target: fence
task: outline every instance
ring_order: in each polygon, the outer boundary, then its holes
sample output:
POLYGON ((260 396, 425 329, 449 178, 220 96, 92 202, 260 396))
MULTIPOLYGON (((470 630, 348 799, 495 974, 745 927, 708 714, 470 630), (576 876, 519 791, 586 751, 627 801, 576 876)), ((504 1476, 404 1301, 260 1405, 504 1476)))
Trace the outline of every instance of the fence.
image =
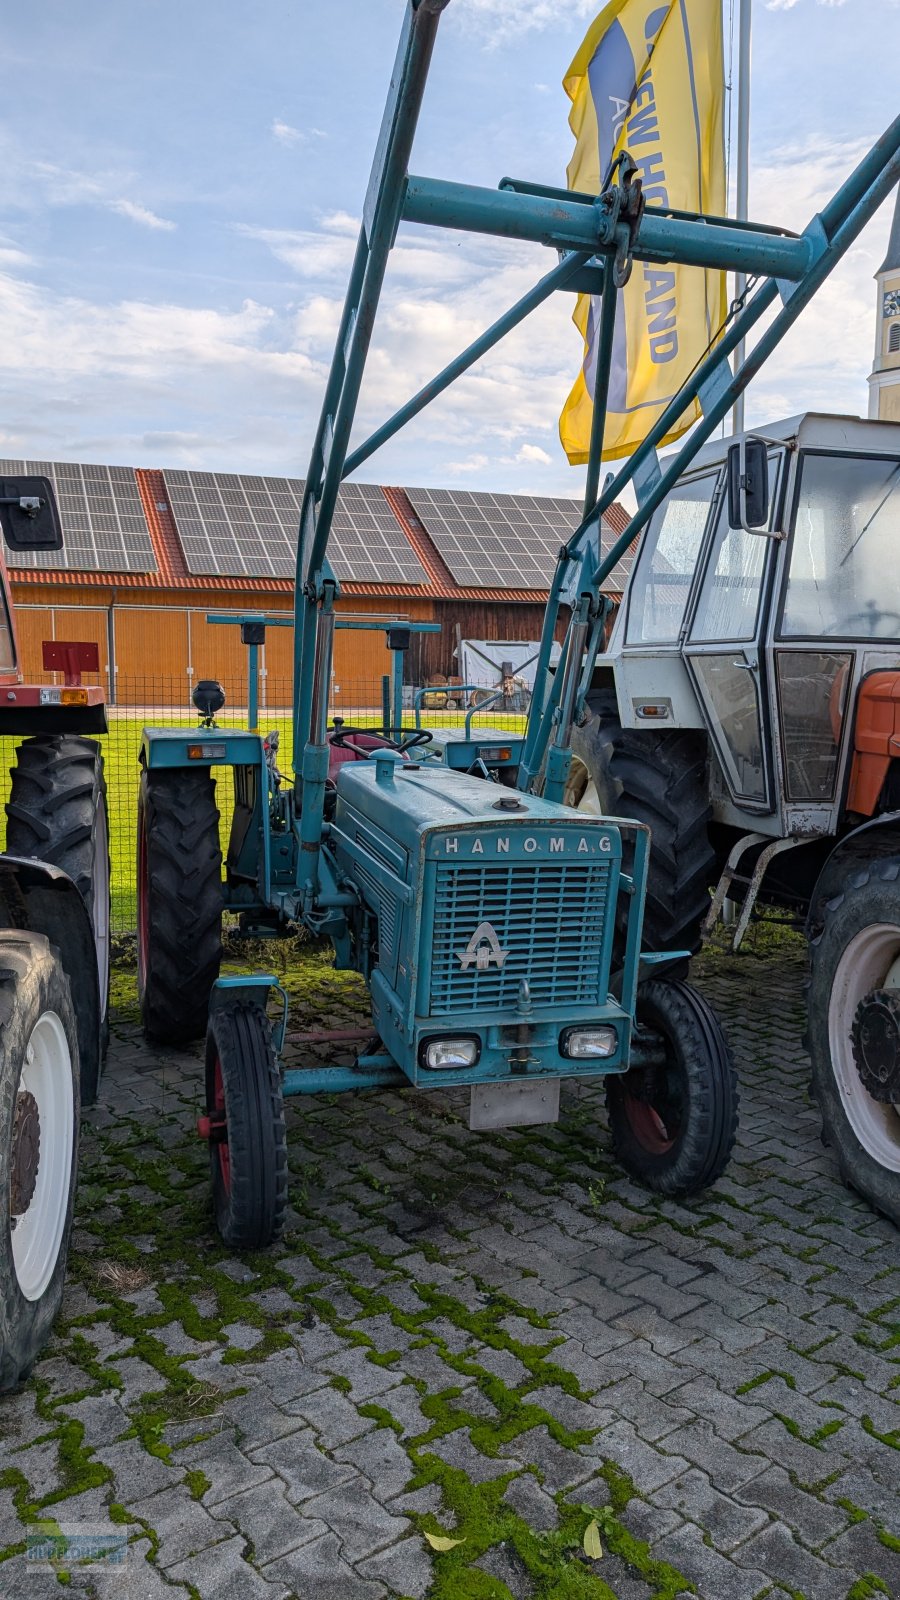
MULTIPOLYGON (((112 932, 129 933, 136 928, 136 828, 142 730, 147 726, 196 728, 198 719, 185 694, 184 680, 148 676, 131 676, 120 685, 125 704, 109 710, 109 733, 98 738, 104 755, 110 824, 112 932)), ((260 732, 279 730, 279 765, 287 775, 292 771, 291 681, 268 679, 266 709, 260 711, 260 732)), ((352 684, 343 679, 339 706, 332 709, 348 723, 377 728, 382 720, 382 683, 370 680, 352 684)), ((431 697, 421 713, 424 727, 462 727, 466 709, 455 709, 452 685, 431 697)), ((231 688, 230 702, 216 718, 219 727, 246 727, 247 679, 231 688)), ((525 719, 521 700, 515 699, 515 710, 489 708, 475 720, 507 732, 522 731, 525 719)), ((227 845, 232 811, 232 788, 226 773, 213 769, 217 792, 223 853, 227 845)), ((0 736, 0 805, 7 801, 17 738, 0 736)), ((413 727, 414 712, 407 708, 404 712, 404 726, 413 727)), ((404 687, 404 700, 409 701, 413 690, 404 687)))

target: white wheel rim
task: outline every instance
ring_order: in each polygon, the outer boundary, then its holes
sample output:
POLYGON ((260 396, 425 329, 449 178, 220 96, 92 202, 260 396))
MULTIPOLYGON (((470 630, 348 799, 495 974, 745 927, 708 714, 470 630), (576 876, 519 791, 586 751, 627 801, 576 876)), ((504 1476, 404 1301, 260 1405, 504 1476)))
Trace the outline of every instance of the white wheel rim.
POLYGON ((97 814, 92 890, 92 917, 99 982, 101 1020, 105 1019, 108 997, 110 908, 109 897, 109 855, 106 807, 101 800, 97 814))
POLYGON ((71 1054, 62 1022, 54 1011, 43 1012, 30 1035, 17 1092, 29 1092, 37 1102, 40 1131, 39 1161, 34 1190, 27 1208, 15 1221, 11 1235, 13 1263, 20 1289, 27 1301, 38 1301, 44 1293, 53 1275, 60 1252, 66 1222, 73 1155, 74 1111, 71 1054))
POLYGON ((851 1031, 856 1010, 866 995, 880 987, 900 987, 900 927, 888 924, 873 924, 852 938, 838 963, 829 1000, 828 1031, 832 1069, 847 1119, 865 1152, 888 1171, 900 1173, 900 1115, 896 1106, 876 1101, 863 1087, 853 1058, 851 1031))

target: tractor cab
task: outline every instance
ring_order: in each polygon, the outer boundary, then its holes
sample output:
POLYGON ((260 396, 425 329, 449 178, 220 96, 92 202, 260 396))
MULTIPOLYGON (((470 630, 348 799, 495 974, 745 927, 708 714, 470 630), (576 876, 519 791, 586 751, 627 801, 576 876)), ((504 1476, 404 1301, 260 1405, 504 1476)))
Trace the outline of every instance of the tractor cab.
POLYGON ((645 532, 600 676, 613 674, 623 727, 696 729, 705 732, 713 758, 710 800, 716 821, 770 835, 828 836, 840 830, 848 813, 861 818, 900 801, 900 781, 893 793, 894 706, 900 707, 900 586, 895 557, 900 537, 900 425, 812 413, 764 428, 748 438, 710 443, 654 514, 645 532), (755 479, 747 482, 747 445, 757 447, 755 479), (763 501, 747 516, 747 490, 763 501))

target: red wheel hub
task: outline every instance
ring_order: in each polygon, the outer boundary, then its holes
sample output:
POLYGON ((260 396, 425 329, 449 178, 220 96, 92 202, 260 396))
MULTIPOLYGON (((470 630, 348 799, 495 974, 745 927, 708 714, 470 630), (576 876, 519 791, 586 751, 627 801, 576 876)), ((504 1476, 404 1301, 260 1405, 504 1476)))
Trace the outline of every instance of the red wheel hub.
POLYGON ((223 1080, 220 1061, 217 1055, 214 1066, 214 1120, 222 1131, 216 1143, 221 1179, 226 1193, 230 1193, 231 1185, 230 1153, 228 1141, 226 1105, 223 1080))
POLYGON ((648 1100, 639 1098, 626 1092, 623 1098, 624 1109, 633 1133, 640 1144, 648 1153, 655 1155, 664 1155, 674 1146, 677 1130, 670 1131, 659 1112, 648 1100))

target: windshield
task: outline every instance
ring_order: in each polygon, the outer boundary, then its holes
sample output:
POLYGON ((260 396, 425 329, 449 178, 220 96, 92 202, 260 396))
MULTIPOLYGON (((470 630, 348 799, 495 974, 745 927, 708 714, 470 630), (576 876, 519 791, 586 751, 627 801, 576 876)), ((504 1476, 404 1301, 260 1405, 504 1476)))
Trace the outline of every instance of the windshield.
POLYGON ((808 455, 803 458, 781 634, 789 637, 831 635, 854 638, 900 638, 900 589, 896 579, 900 529, 900 462, 882 457, 835 457, 808 455))
POLYGON ((718 479, 718 467, 713 473, 678 483, 651 519, 641 545, 629 592, 626 643, 632 644, 677 642, 679 636, 712 498, 718 479))

